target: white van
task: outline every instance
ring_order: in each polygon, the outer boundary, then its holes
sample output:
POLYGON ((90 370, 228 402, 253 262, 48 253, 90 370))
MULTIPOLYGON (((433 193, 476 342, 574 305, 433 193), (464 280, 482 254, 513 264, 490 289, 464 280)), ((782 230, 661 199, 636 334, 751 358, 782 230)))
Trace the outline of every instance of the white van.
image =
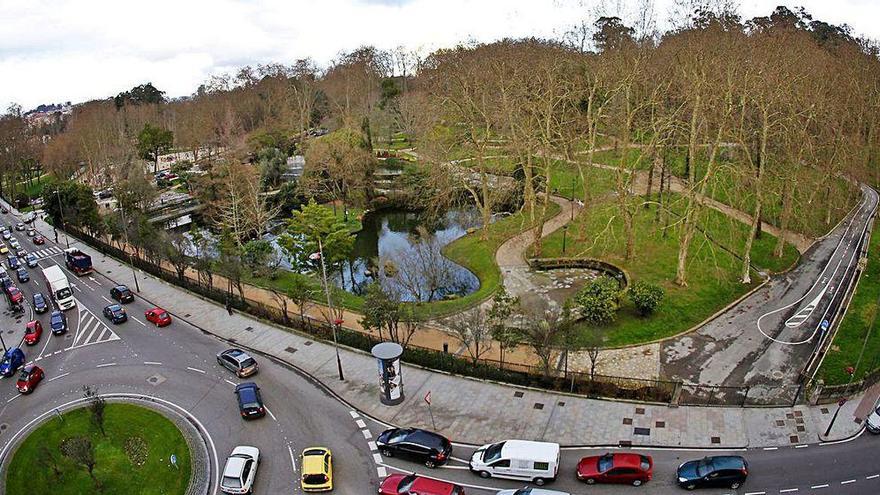
POLYGON ((528 481, 540 486, 556 479, 560 460, 560 446, 556 443, 541 442, 518 440, 508 440, 498 443, 484 445, 474 452, 469 463, 470 470, 478 474, 483 478, 494 477, 528 481))

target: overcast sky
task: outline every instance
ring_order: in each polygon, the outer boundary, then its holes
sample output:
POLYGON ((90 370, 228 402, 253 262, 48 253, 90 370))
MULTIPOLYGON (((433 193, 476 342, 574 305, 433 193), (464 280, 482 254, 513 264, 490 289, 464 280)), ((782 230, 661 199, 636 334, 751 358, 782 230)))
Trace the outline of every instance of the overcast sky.
MULTIPOLYGON (((468 40, 489 41, 504 37, 557 36, 582 17, 593 17, 599 2, 631 8, 638 0, 171 0, 131 1, 126 0, 0 0, 0 112, 12 101, 21 104, 27 110, 39 104, 66 101, 78 102, 110 96, 149 80, 171 97, 191 94, 210 75, 230 71, 243 65, 273 62, 287 63, 310 56, 323 66, 341 51, 368 44, 387 49, 401 45, 426 51, 468 40)), ((880 39, 880 0, 741 0, 741 11, 745 18, 769 14, 777 4, 804 5, 815 17, 834 24, 848 23, 859 34, 880 39)), ((655 0, 656 18, 663 27, 673 0, 655 0)))

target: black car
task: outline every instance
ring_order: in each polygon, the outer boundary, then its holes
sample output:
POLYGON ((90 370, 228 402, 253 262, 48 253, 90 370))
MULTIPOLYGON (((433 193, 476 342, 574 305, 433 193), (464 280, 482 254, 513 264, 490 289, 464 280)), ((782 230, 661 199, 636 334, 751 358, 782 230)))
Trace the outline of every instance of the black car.
POLYGON ((35 293, 33 296, 33 306, 36 313, 43 313, 48 310, 48 306, 47 301, 45 297, 42 293, 35 293))
POLYGON ((0 208, 0 212, 2 212, 4 214, 8 214, 9 212, 9 210, 7 208, 3 207, 4 208, 0 208))
POLYGON ((258 366, 255 360, 248 354, 241 349, 231 348, 219 353, 217 357, 218 364, 228 369, 236 374, 240 378, 245 378, 258 372, 258 366))
POLYGON ((0 271, 0 288, 1 286, 4 292, 9 286, 10 286, 14 284, 9 275, 4 271, 0 271))
POLYGON ((265 416, 265 408, 261 396, 259 387, 254 382, 245 382, 236 386, 235 391, 238 401, 241 416, 245 419, 253 419, 265 416))
POLYGON ((120 305, 116 304, 106 306, 103 310, 103 315, 109 319, 115 324, 123 323, 123 322, 127 321, 127 315, 124 309, 120 305))
POLYGON ((67 323, 66 318, 63 312, 59 310, 51 312, 50 319, 50 326, 51 330, 54 335, 60 335, 66 333, 67 329, 67 323))
POLYGON ((110 292, 111 298, 122 303, 128 303, 134 301, 134 295, 127 286, 123 285, 118 285, 120 286, 113 287, 110 292))
POLYGON ((20 265, 20 263, 18 259, 15 255, 10 254, 7 259, 9 268, 14 270, 18 268, 20 265))
POLYGON ((448 461, 452 451, 452 446, 450 441, 441 435, 430 431, 412 428, 394 428, 382 432, 377 439, 376 444, 382 454, 387 457, 393 457, 398 456, 422 463, 429 468, 433 468, 448 461))
POLYGON ((16 274, 19 281, 19 282, 24 283, 29 281, 30 277, 28 272, 25 268, 21 267, 22 268, 17 269, 16 274))
POLYGON ((697 488, 724 488, 737 489, 744 484, 748 475, 748 464, 742 456, 715 456, 686 462, 680 465, 678 469, 678 484, 683 488, 690 490, 697 488))

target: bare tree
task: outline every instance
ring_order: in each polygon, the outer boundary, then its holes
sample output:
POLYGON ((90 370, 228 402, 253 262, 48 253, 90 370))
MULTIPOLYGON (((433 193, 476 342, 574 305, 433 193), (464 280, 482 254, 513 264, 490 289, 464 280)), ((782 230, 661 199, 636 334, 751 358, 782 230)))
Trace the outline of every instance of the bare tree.
POLYGON ((395 265, 397 272, 391 279, 411 296, 416 301, 432 302, 445 290, 452 287, 455 281, 453 262, 442 255, 440 244, 436 237, 423 228, 419 228, 411 241, 411 248, 404 254, 395 255, 393 259, 382 260, 383 265, 387 260, 395 265))
POLYGON ((485 311, 481 305, 477 307, 460 313, 447 320, 448 326, 454 333, 456 338, 462 345, 470 357, 473 365, 476 367, 482 357, 493 348, 492 327, 485 311))

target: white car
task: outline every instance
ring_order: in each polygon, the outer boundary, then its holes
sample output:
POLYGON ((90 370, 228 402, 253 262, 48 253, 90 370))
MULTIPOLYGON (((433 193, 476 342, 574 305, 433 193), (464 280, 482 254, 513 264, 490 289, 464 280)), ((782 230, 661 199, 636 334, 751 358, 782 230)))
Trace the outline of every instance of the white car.
POLYGON ((521 489, 515 490, 504 490, 500 491, 495 495, 570 495, 569 493, 560 491, 538 488, 526 487, 521 489))
POLYGON ((259 457, 260 453, 258 448, 247 446, 236 446, 227 460, 223 471, 223 475, 220 486, 221 491, 228 494, 248 494, 252 492, 258 465, 260 460, 259 457))
POLYGON ((867 430, 871 433, 876 434, 880 434, 880 405, 866 418, 865 425, 867 430))

